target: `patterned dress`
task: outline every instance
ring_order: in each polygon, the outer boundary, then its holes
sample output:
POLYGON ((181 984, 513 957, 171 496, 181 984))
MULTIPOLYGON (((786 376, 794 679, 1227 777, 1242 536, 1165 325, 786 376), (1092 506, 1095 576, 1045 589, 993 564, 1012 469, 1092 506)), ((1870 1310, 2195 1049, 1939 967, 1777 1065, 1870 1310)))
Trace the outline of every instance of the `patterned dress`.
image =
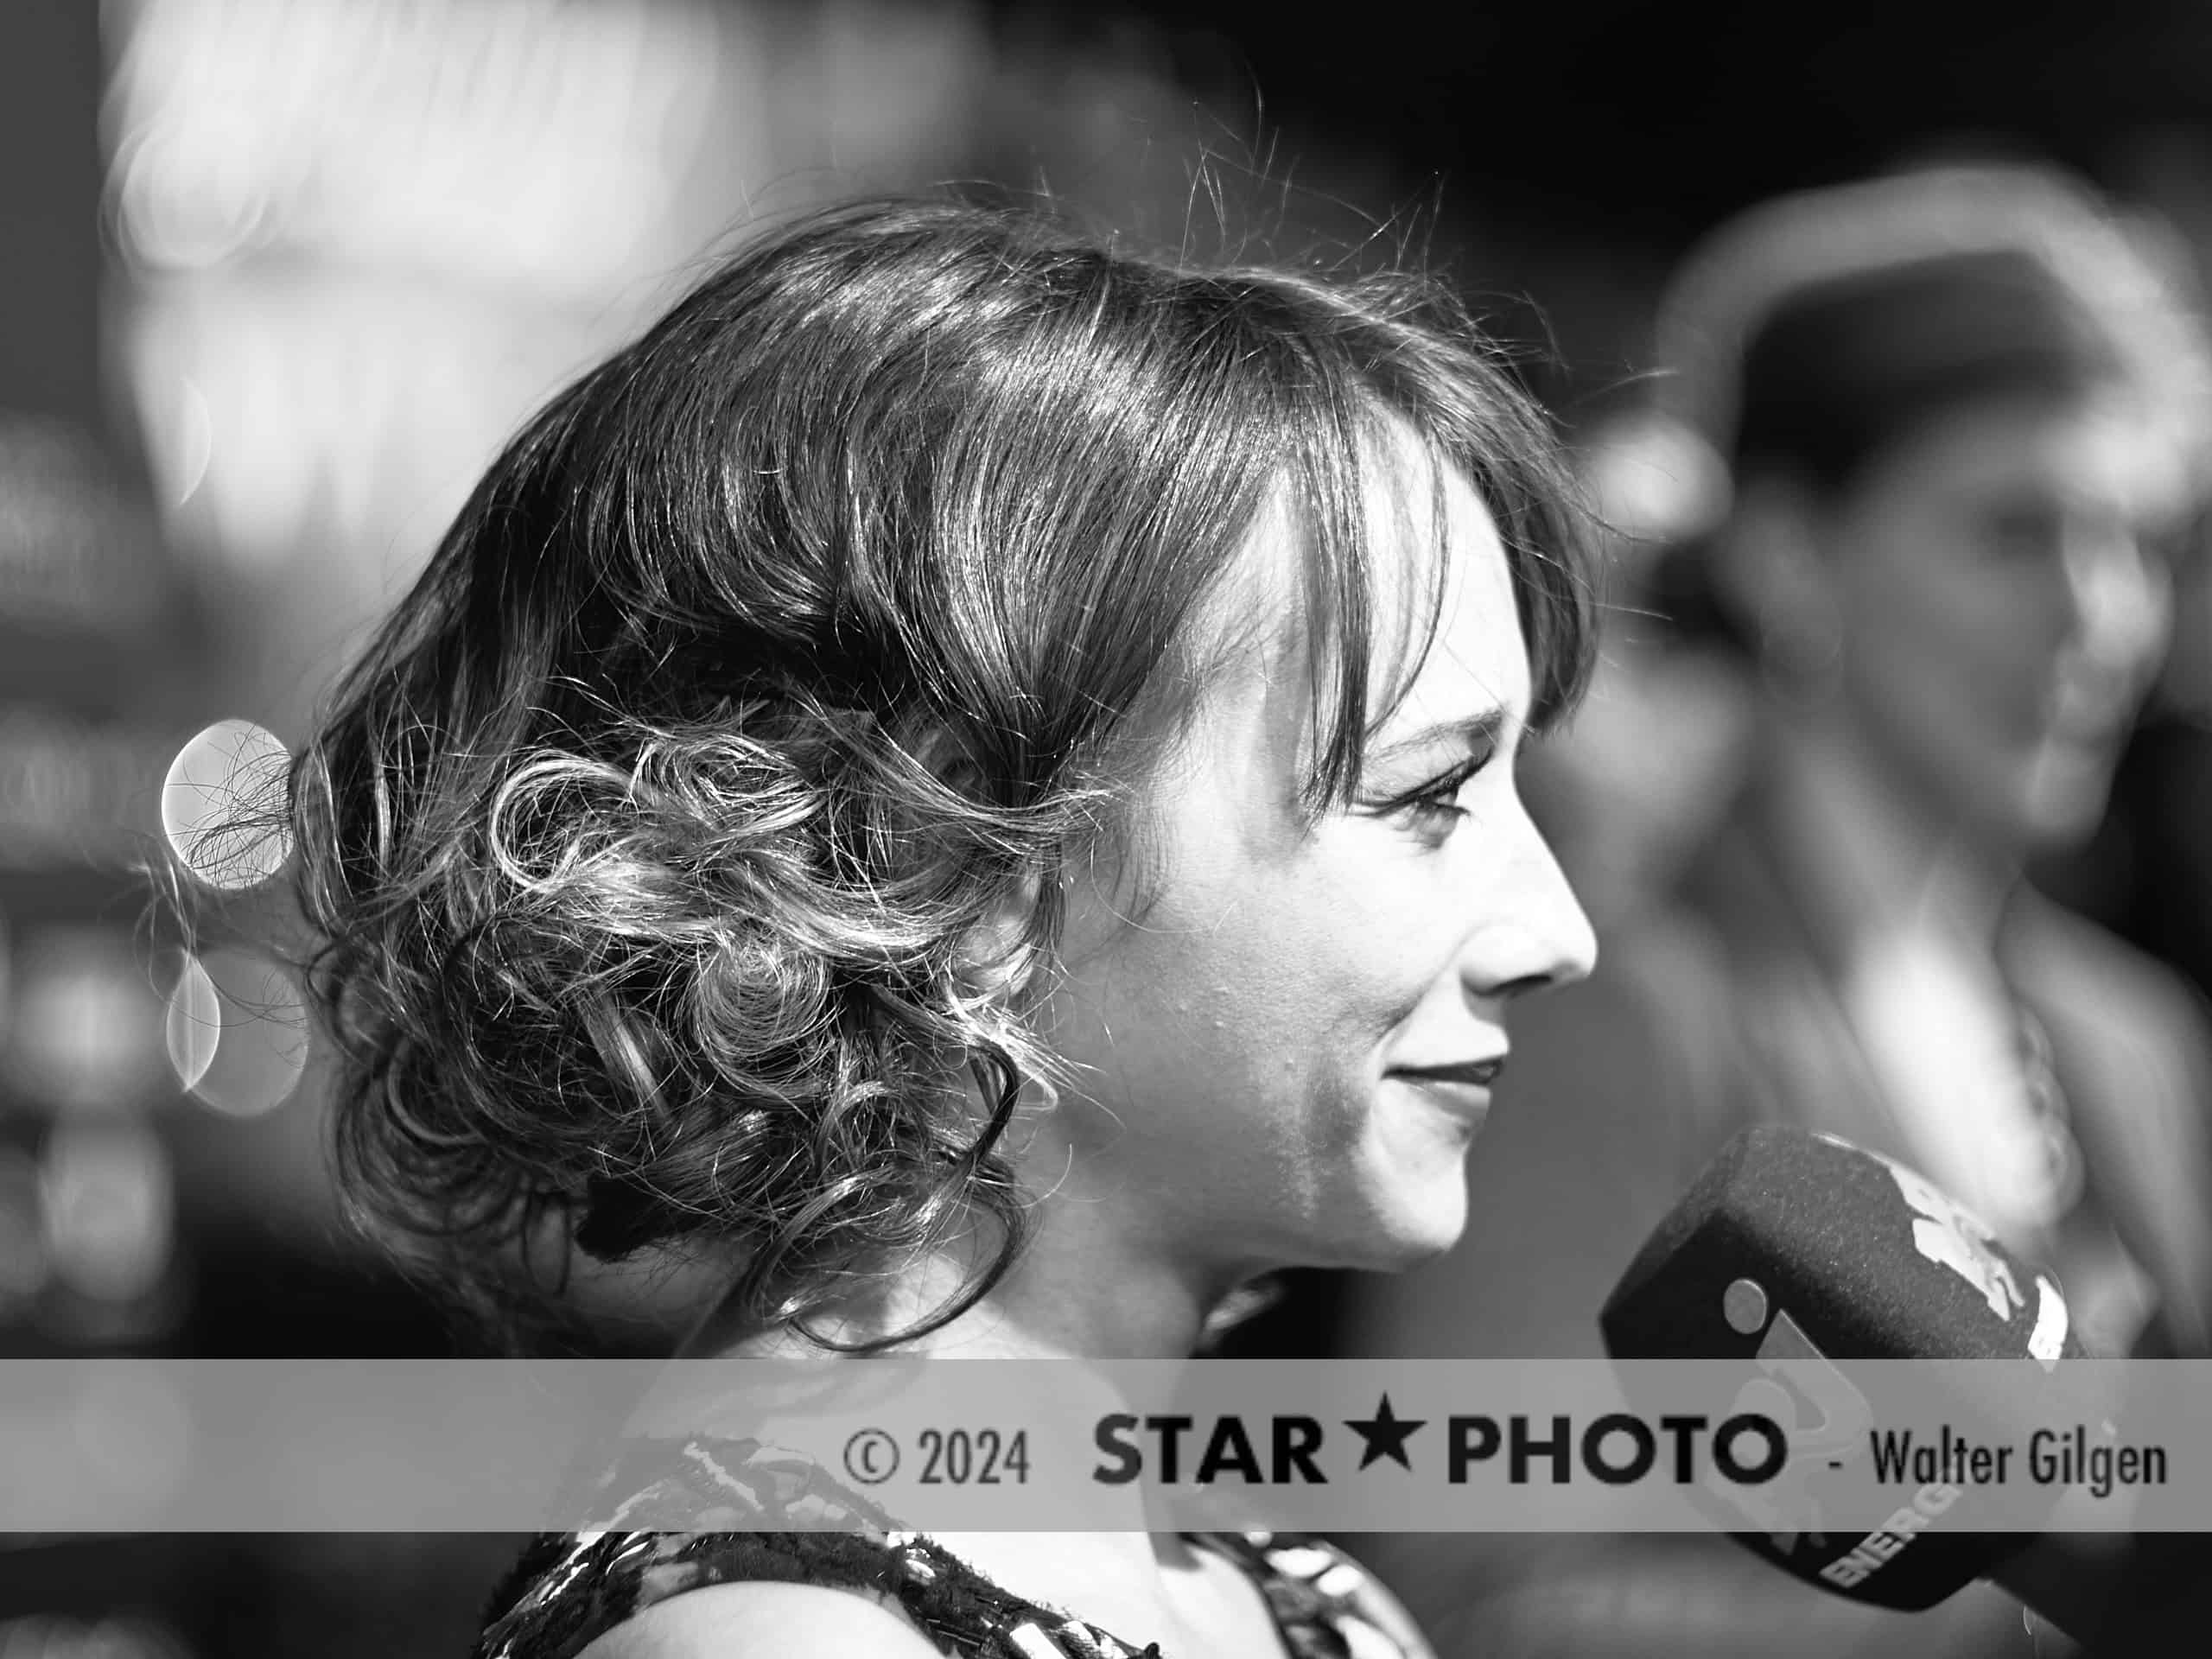
MULTIPOLYGON (((691 1440, 639 1443, 611 1472, 607 1490, 634 1494, 613 1508, 607 1530, 542 1535, 528 1548, 495 1597, 474 1659, 572 1659, 601 1635, 646 1607, 690 1590, 730 1582, 798 1582, 850 1590, 899 1611, 944 1653, 960 1659, 1199 1659, 1132 1643, 1001 1589, 926 1536, 898 1529, 877 1506, 837 1483, 810 1460, 751 1440, 691 1440), (667 1514, 673 1501, 696 1517, 699 1531, 622 1530, 624 1512, 667 1514)), ((1401 1611, 1363 1569, 1328 1543, 1288 1534, 1188 1534, 1190 1542, 1228 1559, 1259 1586, 1291 1659, 1431 1659, 1430 1650, 1401 1611)))

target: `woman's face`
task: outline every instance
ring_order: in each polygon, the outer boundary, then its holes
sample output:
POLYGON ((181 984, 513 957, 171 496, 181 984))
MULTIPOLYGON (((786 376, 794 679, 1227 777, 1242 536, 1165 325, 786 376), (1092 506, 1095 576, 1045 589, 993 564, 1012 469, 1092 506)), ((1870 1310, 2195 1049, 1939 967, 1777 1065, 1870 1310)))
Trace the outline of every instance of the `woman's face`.
POLYGON ((2171 615, 2170 578, 2157 543, 2173 528, 2183 501, 2180 459, 2172 444, 2130 404, 2006 404, 1970 407, 1936 419, 1879 457, 1825 518, 1826 552, 1840 624, 1840 696, 1842 711, 1861 739, 1948 823, 2012 853, 2086 835, 2101 817, 2119 746, 2164 648, 2171 615))
MULTIPOLYGON (((1115 1208, 1160 1249, 1217 1262, 1230 1273, 1290 1263, 1386 1268, 1449 1247, 1465 1221, 1464 1155, 1489 1107, 1491 1074, 1507 1050, 1506 1007, 1518 994, 1586 975, 1596 950, 1588 924, 1517 794, 1513 764, 1530 704, 1530 674, 1506 563, 1491 517, 1462 479, 1446 480, 1451 549, 1440 629, 1408 695, 1370 740, 1355 804, 1304 823, 1295 800, 1310 750, 1309 667, 1271 646, 1250 649, 1204 693, 1189 740, 1154 789, 1138 837, 1140 875, 1080 877, 1071 893, 1062 982, 1045 1012, 1047 1035, 1079 1075, 1057 1119, 1071 1142, 1063 1192, 1115 1208)), ((1437 567, 1425 463, 1408 452, 1370 518, 1378 573, 1377 641, 1437 567)), ((1300 556, 1287 524, 1271 521, 1252 539, 1244 573, 1274 615, 1288 615, 1300 556)), ((1401 664, 1377 662, 1378 687, 1401 664)))

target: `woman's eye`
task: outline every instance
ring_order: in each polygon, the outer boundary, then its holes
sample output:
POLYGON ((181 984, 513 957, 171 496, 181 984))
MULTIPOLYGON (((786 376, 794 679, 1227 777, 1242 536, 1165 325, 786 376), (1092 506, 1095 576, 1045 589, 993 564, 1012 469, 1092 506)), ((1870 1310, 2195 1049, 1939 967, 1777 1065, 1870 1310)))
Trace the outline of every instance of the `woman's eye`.
POLYGON ((1467 810, 1458 804, 1458 798, 1467 784, 1487 766, 1494 751, 1488 748, 1454 767, 1452 771, 1413 791, 1384 802, 1379 809, 1382 815, 1402 817, 1423 830, 1446 829, 1467 816, 1467 810))
POLYGON ((1415 815, 1446 815, 1454 818, 1465 817, 1465 809, 1457 804, 1457 797, 1471 775, 1471 772, 1443 780, 1405 799, 1402 804, 1402 809, 1415 815))

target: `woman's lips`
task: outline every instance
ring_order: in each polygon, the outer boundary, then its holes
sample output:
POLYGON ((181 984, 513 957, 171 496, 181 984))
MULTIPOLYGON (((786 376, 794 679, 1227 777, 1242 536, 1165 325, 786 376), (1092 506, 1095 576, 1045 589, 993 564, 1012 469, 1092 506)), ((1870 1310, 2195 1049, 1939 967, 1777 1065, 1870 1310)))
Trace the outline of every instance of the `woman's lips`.
POLYGON ((1504 1067, 1504 1056, 1488 1060, 1433 1067, 1395 1068, 1390 1075, 1415 1087, 1458 1114, 1478 1121, 1487 1114, 1491 1103, 1491 1087, 1504 1067))
POLYGON ((1419 1080, 1436 1080, 1468 1084, 1486 1089, 1494 1084, 1505 1067, 1507 1056, 1502 1053, 1487 1058, 1429 1066, 1402 1066, 1393 1068, 1395 1074, 1419 1080))

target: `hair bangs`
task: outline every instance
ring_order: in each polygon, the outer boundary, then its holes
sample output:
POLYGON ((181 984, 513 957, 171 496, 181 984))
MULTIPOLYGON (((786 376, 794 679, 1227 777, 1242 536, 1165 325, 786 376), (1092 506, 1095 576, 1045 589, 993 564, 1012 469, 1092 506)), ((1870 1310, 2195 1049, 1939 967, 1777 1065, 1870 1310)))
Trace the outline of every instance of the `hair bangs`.
POLYGON ((1312 814, 1351 797, 1370 738, 1403 702, 1434 645, 1455 549, 1449 530, 1446 482, 1453 471, 1465 478, 1493 518, 1509 569, 1531 677, 1530 729, 1541 734, 1556 725, 1582 698, 1596 662, 1599 597, 1590 575, 1586 521, 1545 417, 1512 385, 1503 365, 1464 343, 1481 338, 1448 301, 1424 292, 1415 301, 1426 315, 1443 307, 1458 328, 1347 306, 1330 329, 1308 331, 1296 340, 1304 372, 1283 382, 1281 490, 1293 517, 1303 567, 1293 613, 1279 620, 1278 634, 1302 650, 1310 680, 1313 745, 1300 798, 1312 814), (1394 496, 1414 528, 1427 515, 1420 545, 1433 550, 1405 603, 1384 608, 1371 530, 1379 492, 1394 496))

